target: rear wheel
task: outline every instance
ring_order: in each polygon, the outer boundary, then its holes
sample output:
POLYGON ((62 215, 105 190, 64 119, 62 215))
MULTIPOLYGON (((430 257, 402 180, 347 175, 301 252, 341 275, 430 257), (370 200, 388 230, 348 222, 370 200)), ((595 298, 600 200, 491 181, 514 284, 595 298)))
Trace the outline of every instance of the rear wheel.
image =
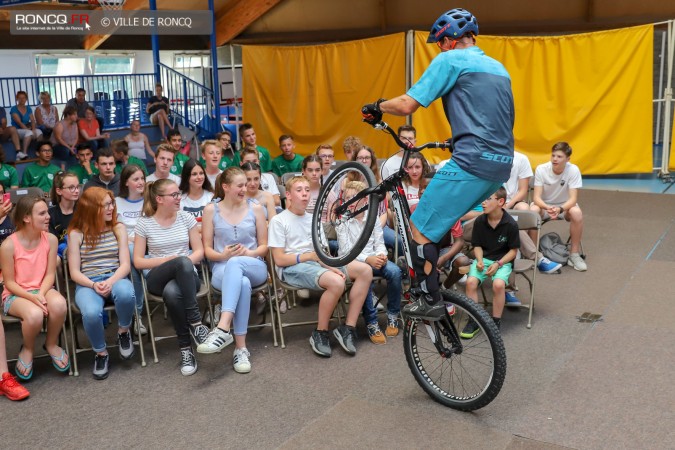
POLYGON ((464 411, 472 411, 483 407, 490 403, 500 392, 506 374, 506 354, 501 336, 494 322, 484 309, 463 295, 452 291, 442 290, 443 300, 455 310, 438 321, 430 321, 407 319, 404 330, 404 350, 409 367, 418 383, 433 400, 451 408, 464 411), (478 324, 479 331, 470 339, 462 339, 458 336, 471 319, 478 324))
POLYGON ((375 177, 369 168, 358 162, 349 162, 342 165, 332 173, 323 185, 318 196, 313 214, 312 227, 312 238, 315 251, 322 262, 333 267, 343 266, 354 260, 363 249, 372 233, 378 215, 379 199, 376 194, 365 195, 361 192, 354 195, 352 191, 347 199, 345 195, 345 187, 352 181, 359 181, 365 184, 365 188, 375 187, 375 177), (350 226, 350 230, 359 229, 359 227, 353 227, 352 221, 359 221, 360 228, 356 237, 352 231, 348 249, 346 242, 337 252, 337 228, 350 226))

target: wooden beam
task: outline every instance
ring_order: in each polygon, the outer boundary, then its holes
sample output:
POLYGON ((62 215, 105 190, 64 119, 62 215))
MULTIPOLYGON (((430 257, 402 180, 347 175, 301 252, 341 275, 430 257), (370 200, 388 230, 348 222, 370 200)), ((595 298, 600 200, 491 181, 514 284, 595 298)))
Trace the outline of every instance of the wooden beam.
MULTIPOLYGON (((83 45, 84 50, 95 50, 101 46, 111 35, 118 28, 116 27, 111 29, 111 33, 103 35, 89 35, 84 38, 83 45)), ((127 0, 122 8, 126 11, 134 11, 148 8, 147 0, 127 0)))
POLYGON ((228 6, 227 11, 218 17, 214 31, 216 34, 216 45, 221 46, 235 38, 252 23, 278 4, 282 0, 233 0, 228 6))

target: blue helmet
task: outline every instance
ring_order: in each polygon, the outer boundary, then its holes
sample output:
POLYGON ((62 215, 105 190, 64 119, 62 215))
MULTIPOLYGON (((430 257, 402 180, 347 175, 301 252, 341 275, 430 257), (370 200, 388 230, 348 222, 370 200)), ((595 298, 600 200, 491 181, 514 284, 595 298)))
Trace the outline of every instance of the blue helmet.
POLYGON ((468 11, 461 8, 457 8, 448 11, 440 16, 433 25, 426 43, 436 43, 446 36, 452 39, 458 39, 467 33, 471 33, 478 36, 479 32, 477 19, 468 11))

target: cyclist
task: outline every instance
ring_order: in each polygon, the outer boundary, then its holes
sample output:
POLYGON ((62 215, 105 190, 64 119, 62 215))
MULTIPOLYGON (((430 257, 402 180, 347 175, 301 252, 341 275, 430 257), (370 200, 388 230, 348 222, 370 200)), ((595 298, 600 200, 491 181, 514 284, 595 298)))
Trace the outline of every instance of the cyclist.
POLYGON ((439 255, 438 242, 461 216, 495 192, 509 178, 513 157, 513 139, 514 107, 509 74, 501 63, 487 56, 475 44, 475 36, 479 34, 477 19, 468 11, 459 8, 450 10, 440 16, 432 26, 427 43, 437 43, 442 53, 435 57, 420 79, 407 93, 390 100, 381 99, 362 108, 363 120, 372 125, 381 121, 383 113, 402 116, 412 114, 421 106, 426 107, 437 98, 442 98, 445 113, 453 132, 453 159, 432 178, 411 219, 411 231, 413 239, 410 250, 413 265, 422 293, 419 299, 403 308, 408 315, 434 316, 443 314, 444 309, 440 297, 438 276, 436 267, 439 255), (448 206, 446 198, 452 198, 453 202, 448 206))

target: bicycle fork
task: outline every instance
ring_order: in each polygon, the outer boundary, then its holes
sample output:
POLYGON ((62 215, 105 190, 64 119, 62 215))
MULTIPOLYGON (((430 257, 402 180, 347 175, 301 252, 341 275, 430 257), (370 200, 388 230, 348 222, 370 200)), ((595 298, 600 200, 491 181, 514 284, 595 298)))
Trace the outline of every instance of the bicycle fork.
POLYGON ((445 316, 435 321, 431 321, 424 319, 417 319, 411 318, 408 320, 417 320, 421 321, 428 335, 441 357, 448 358, 461 354, 463 350, 463 346, 457 330, 454 325, 449 314, 446 314, 445 316), (450 344, 450 348, 446 347, 444 343, 444 338, 450 344))

